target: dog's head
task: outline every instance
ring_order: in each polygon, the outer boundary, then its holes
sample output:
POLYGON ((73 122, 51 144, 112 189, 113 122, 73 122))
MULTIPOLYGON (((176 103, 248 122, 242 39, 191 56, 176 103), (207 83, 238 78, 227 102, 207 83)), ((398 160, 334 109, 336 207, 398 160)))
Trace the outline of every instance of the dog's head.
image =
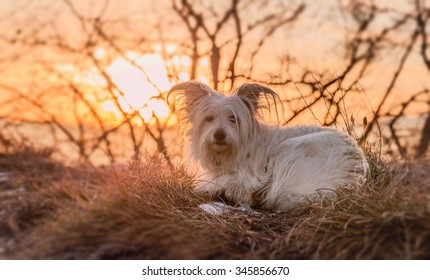
POLYGON ((226 166, 236 160, 240 160, 240 156, 250 147, 250 142, 255 141, 258 131, 258 125, 257 118, 259 110, 264 102, 259 101, 263 95, 267 101, 270 97, 275 100, 279 98, 274 91, 266 87, 256 84, 245 84, 234 90, 232 96, 226 96, 217 92, 206 85, 199 82, 191 81, 174 85, 169 92, 169 96, 173 93, 177 93, 175 103, 178 107, 181 116, 180 121, 188 124, 188 129, 187 133, 191 141, 191 146, 194 156, 202 163, 205 168, 226 166))

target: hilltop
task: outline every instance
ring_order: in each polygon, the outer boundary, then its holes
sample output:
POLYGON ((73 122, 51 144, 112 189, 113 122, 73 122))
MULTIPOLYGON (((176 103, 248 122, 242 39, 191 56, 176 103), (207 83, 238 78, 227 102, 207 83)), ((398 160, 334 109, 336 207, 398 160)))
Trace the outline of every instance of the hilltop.
POLYGON ((0 155, 0 170, 2 177, 0 184, 0 258, 9 259, 428 259, 430 255, 430 161, 413 161, 398 163, 381 160, 380 156, 367 152, 371 168, 366 185, 360 188, 339 190, 335 198, 326 198, 319 201, 309 201, 284 212, 256 210, 249 212, 234 211, 218 216, 204 212, 198 206, 207 201, 195 195, 192 190, 196 181, 181 169, 171 170, 155 159, 126 164, 95 167, 84 164, 66 166, 52 159, 50 150, 39 150, 22 147, 0 155))

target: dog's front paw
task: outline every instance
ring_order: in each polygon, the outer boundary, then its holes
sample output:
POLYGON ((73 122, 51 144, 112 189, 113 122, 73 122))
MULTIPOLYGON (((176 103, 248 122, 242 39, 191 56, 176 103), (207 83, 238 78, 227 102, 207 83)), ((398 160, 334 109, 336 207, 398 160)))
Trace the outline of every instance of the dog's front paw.
POLYGON ((218 186, 214 184, 209 182, 204 182, 206 183, 202 183, 193 190, 198 194, 198 195, 211 198, 219 196, 223 191, 218 186))

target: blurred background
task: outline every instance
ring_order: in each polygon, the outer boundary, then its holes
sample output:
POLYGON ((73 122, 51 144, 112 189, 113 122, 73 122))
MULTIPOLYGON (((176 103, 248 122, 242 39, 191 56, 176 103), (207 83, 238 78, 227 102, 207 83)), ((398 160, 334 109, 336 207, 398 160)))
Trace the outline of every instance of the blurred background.
POLYGON ((276 90, 282 98, 280 125, 309 124, 332 126, 351 134, 359 141, 373 143, 387 154, 398 158, 415 158, 429 156, 430 127, 430 0, 372 0, 233 0, 223 1, 181 0, 138 1, 126 0, 1 0, 0 5, 0 145, 5 152, 18 144, 43 149, 53 149, 57 158, 69 163, 81 161, 97 165, 127 160, 132 158, 160 156, 171 165, 181 152, 177 120, 166 102, 166 93, 174 83, 196 79, 226 93, 246 82, 262 83, 276 90))

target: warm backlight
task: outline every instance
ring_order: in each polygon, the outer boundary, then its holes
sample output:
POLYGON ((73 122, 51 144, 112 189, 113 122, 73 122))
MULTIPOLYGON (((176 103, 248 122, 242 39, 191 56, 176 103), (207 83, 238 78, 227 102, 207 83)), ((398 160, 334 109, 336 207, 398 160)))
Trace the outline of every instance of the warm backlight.
MULTIPOLYGON (((151 54, 138 57, 138 55, 131 52, 127 54, 127 59, 123 58, 118 58, 106 69, 107 73, 111 76, 113 81, 122 93, 118 93, 117 100, 120 105, 122 110, 127 113, 137 110, 145 122, 150 123, 154 116, 160 120, 166 119, 170 113, 168 106, 163 100, 153 98, 160 95, 160 91, 165 92, 171 87, 171 83, 169 82, 163 60, 161 56, 157 54, 151 54), (141 69, 145 69, 143 73, 141 69)), ((112 111, 112 107, 107 104, 101 107, 112 111)))
MULTIPOLYGON (((105 111, 114 114, 118 119, 121 118, 121 111, 130 114, 134 112, 138 112, 141 118, 137 118, 134 122, 138 125, 143 125, 142 121, 148 124, 154 124, 157 120, 161 122, 166 122, 169 118, 171 112, 167 104, 160 96, 160 92, 165 92, 169 90, 173 84, 168 78, 169 76, 167 69, 176 69, 176 76, 179 81, 187 81, 190 77, 187 71, 191 65, 191 60, 188 56, 173 55, 174 46, 168 46, 167 52, 171 54, 168 59, 164 59, 162 55, 158 53, 140 55, 134 52, 126 52, 126 58, 117 58, 105 69, 119 90, 116 94, 116 101, 109 100, 102 103, 101 108, 105 111)), ((96 58, 101 58, 106 54, 102 49, 98 49, 95 54, 96 58)), ((207 60, 201 59, 200 64, 207 64, 207 60)), ((207 82, 207 79, 201 78, 202 82, 207 82)))

